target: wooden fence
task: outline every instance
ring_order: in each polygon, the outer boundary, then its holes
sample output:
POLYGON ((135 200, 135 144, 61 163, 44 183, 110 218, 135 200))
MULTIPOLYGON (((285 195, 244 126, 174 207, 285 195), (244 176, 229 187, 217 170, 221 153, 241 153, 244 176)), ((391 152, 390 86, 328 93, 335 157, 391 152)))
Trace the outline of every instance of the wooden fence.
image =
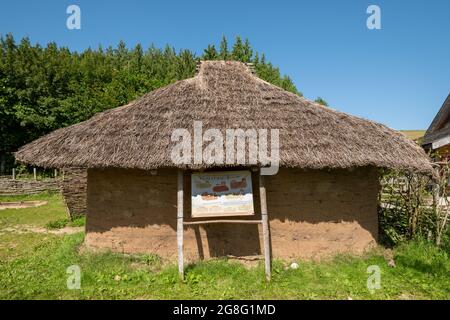
POLYGON ((28 179, 12 179, 8 177, 0 177, 0 196, 8 196, 33 194, 37 194, 43 192, 48 191, 52 192, 59 191, 61 186, 61 179, 53 179, 55 178, 38 180, 28 179))

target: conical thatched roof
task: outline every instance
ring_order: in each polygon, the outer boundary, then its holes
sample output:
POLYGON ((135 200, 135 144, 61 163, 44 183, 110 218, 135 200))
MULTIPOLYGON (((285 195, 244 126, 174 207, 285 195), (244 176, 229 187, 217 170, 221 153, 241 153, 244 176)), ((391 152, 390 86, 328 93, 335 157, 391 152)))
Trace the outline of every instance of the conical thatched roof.
POLYGON ((238 62, 208 61, 202 62, 197 76, 153 91, 127 105, 100 113, 88 120, 53 132, 21 148, 15 155, 18 161, 44 167, 111 167, 153 169, 164 167, 176 167, 171 159, 172 142, 171 135, 175 128, 185 128, 192 132, 194 120, 203 121, 203 129, 216 128, 224 132, 230 128, 255 129, 279 129, 281 167, 316 168, 347 168, 363 166, 371 166, 429 172, 431 168, 428 158, 422 149, 399 133, 375 122, 365 120, 316 104, 257 78, 246 65, 238 62))

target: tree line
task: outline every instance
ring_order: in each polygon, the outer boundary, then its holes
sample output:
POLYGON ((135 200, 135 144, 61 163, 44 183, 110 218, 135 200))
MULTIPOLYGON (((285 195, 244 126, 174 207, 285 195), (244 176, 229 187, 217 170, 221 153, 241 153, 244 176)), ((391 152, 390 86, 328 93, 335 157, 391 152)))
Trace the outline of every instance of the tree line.
POLYGON ((229 46, 227 39, 223 37, 218 48, 211 44, 206 47, 200 56, 187 49, 177 51, 172 47, 158 48, 152 45, 146 49, 141 44, 129 49, 122 40, 116 47, 89 49, 80 52, 72 51, 53 42, 44 46, 33 44, 26 37, 16 42, 12 34, 0 37, 0 174, 5 172, 12 164, 14 160, 10 153, 15 151, 21 146, 53 130, 83 121, 104 110, 123 105, 147 92, 167 85, 176 81, 194 76, 197 60, 234 60, 253 63, 256 74, 261 78, 288 91, 302 95, 288 76, 281 75, 279 69, 266 60, 265 55, 254 51, 249 41, 236 37, 234 44, 229 46))

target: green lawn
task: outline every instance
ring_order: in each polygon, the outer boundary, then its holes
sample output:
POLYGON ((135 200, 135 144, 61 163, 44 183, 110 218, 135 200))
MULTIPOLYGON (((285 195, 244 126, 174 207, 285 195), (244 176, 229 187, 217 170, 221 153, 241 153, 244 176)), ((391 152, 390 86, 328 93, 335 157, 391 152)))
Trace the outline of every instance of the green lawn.
POLYGON ((319 263, 299 261, 299 268, 295 270, 287 268, 281 261, 275 261, 273 267, 273 278, 270 284, 264 282, 264 269, 262 265, 248 269, 238 263, 224 260, 201 262, 187 266, 185 282, 179 281, 176 265, 161 262, 156 255, 126 255, 111 253, 95 254, 78 248, 83 242, 84 234, 59 235, 48 233, 27 232, 21 233, 11 230, 21 225, 48 226, 50 222, 67 218, 60 196, 46 194, 29 198, 49 200, 49 204, 38 208, 0 210, 0 299, 248 299, 429 299, 450 299, 450 261, 448 253, 424 242, 412 242, 393 249, 396 268, 389 267, 383 255, 383 248, 378 248, 362 257, 340 256, 331 261, 319 263), (371 265, 378 265, 381 270, 381 288, 371 294, 366 285, 368 276, 367 267, 371 265), (81 290, 67 290, 67 267, 77 264, 81 270, 81 290))
POLYGON ((14 209, 0 210, 0 230, 6 227, 11 226, 26 224, 42 227, 49 222, 67 218, 68 216, 63 204, 62 198, 58 194, 42 193, 44 194, 25 196, 16 196, 12 197, 6 196, 0 196, 0 202, 15 201, 40 200, 48 201, 48 204, 42 207, 29 208, 19 209, 20 210, 14 209))

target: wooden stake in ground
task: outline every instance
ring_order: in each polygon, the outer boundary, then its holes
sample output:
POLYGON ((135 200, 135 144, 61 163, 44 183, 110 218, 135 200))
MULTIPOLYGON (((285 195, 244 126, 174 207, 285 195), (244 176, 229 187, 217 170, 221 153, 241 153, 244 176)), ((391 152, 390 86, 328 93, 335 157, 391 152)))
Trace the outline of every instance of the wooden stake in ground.
POLYGON ((266 191, 264 183, 264 178, 260 173, 259 178, 259 186, 260 200, 262 221, 263 237, 264 248, 265 264, 265 272, 267 281, 270 281, 271 277, 271 264, 270 241, 270 236, 268 220, 267 204, 266 197, 266 191))
POLYGON ((177 197, 177 236, 178 258, 178 266, 180 278, 184 280, 184 274, 183 253, 183 211, 184 213, 183 206, 183 171, 178 169, 177 197))

